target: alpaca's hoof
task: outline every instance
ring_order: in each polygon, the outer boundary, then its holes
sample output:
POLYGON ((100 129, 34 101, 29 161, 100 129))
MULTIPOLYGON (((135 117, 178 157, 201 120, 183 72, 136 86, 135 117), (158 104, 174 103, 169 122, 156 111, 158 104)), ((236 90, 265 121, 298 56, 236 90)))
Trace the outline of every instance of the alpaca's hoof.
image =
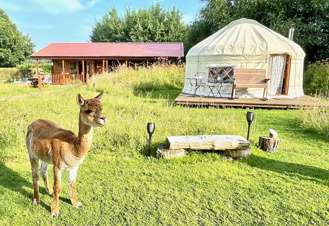
POLYGON ((77 208, 81 208, 82 207, 82 203, 79 201, 77 201, 73 206, 77 208))
POLYGON ((37 205, 41 202, 40 201, 34 198, 33 197, 33 202, 32 200, 33 205, 37 205))
POLYGON ((51 212, 51 216, 54 217, 58 217, 59 215, 59 210, 52 210, 51 212))

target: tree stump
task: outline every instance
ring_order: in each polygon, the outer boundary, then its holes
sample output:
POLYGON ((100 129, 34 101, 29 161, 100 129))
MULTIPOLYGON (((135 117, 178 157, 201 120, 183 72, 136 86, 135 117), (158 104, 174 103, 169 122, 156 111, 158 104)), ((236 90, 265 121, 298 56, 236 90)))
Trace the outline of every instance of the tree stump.
POLYGON ((264 136, 260 136, 262 137, 259 137, 259 145, 260 149, 261 149, 268 152, 275 152, 277 149, 279 143, 279 139, 275 138, 268 137, 264 136))

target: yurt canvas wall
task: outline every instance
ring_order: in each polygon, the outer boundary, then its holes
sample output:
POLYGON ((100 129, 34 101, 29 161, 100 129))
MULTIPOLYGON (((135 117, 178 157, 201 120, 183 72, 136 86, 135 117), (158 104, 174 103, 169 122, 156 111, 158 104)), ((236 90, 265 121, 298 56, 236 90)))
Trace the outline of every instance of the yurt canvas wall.
MULTIPOLYGON (((301 47, 292 41, 262 25, 256 21, 247 19, 240 19, 231 23, 225 27, 191 48, 186 57, 186 64, 185 83, 183 93, 205 96, 210 95, 210 91, 206 85, 195 90, 195 78, 205 81, 209 80, 209 71, 215 68, 220 71, 224 68, 228 70, 236 68, 265 69, 267 76, 270 80, 268 87, 269 93, 269 97, 296 97, 304 95, 303 88, 303 67, 305 54, 301 47)), ((262 89, 249 88, 245 89, 237 90, 238 97, 262 97, 262 89)), ((232 87, 232 83, 224 83, 220 93, 222 97, 229 97, 231 92, 232 87)), ((219 96, 217 92, 215 95, 219 96)))

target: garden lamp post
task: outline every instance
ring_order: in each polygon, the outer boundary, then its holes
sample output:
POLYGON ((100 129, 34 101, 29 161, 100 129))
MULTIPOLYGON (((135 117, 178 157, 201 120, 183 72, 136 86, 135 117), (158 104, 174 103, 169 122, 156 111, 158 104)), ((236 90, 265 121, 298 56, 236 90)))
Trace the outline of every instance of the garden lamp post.
POLYGON ((148 141, 148 154, 150 154, 151 150, 151 148, 152 136, 155 130, 155 123, 148 122, 147 125, 148 141))
POLYGON ((254 120, 254 113, 252 112, 247 112, 246 117, 248 124, 247 139, 248 140, 249 140, 250 130, 251 125, 254 120))

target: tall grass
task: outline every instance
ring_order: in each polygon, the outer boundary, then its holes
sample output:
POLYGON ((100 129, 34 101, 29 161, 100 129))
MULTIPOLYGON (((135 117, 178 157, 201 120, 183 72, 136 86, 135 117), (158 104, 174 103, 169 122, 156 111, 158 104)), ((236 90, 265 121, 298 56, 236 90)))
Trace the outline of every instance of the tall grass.
POLYGON ((18 69, 14 67, 9 67, 11 68, 0 68, 0 82, 9 80, 10 79, 13 77, 15 77, 18 73, 18 69))
POLYGON ((325 106, 315 108, 308 110, 303 110, 303 111, 300 118, 301 126, 306 129, 329 137, 329 110, 328 105, 323 105, 325 106))

